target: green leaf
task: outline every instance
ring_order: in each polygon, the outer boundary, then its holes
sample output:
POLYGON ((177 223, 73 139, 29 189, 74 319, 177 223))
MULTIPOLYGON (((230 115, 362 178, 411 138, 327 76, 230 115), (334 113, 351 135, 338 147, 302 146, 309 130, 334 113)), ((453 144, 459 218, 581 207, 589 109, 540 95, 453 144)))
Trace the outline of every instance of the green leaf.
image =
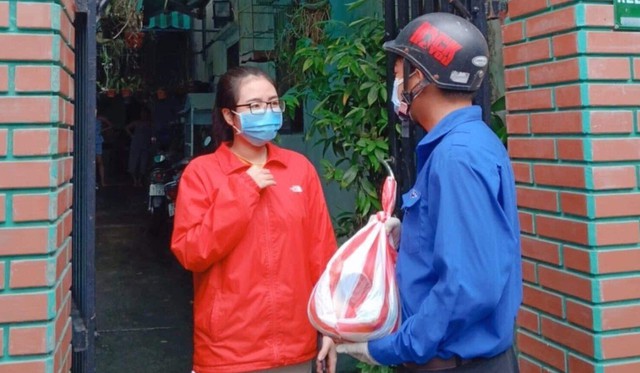
MULTIPOLYGON (((375 153, 369 153, 367 156, 369 160, 369 163, 373 165, 374 164, 378 161, 377 156, 376 157, 375 153)), ((377 167, 374 167, 374 169, 377 169, 377 167)))
POLYGON ((366 54, 367 52, 366 48, 365 47, 360 40, 353 41, 355 46, 362 54, 366 54))
POLYGON ((506 110, 506 100, 504 95, 500 97, 497 100, 492 103, 491 108, 490 107, 491 112, 495 112, 502 111, 506 110))
POLYGON ((363 108, 357 107, 355 107, 349 111, 345 117, 345 118, 349 118, 357 115, 359 120, 362 116, 363 112, 363 108))
POLYGON ((350 97, 349 93, 348 92, 344 92, 342 100, 343 105, 346 105, 350 97))
POLYGON ((379 88, 380 92, 380 96, 384 102, 388 102, 387 101, 388 96, 386 87, 384 85, 380 85, 379 88))
POLYGON ((376 148, 376 143, 374 142, 368 142, 366 149, 366 150, 368 153, 373 152, 376 148))
POLYGON ((362 209, 361 214, 367 216, 371 214, 372 206, 372 201, 370 198, 366 198, 362 207, 362 209))
POLYGON ((373 103, 377 101, 378 95, 378 90, 375 88, 377 87, 372 87, 369 91, 368 95, 367 96, 367 102, 369 106, 373 105, 373 103))
POLYGON ((341 184, 345 187, 349 186, 355 179, 357 176, 359 171, 357 166, 356 165, 352 165, 344 174, 341 184))
POLYGON ((378 194, 376 189, 372 183, 367 179, 365 178, 366 179, 362 179, 362 183, 361 184, 362 188, 370 197, 374 198, 378 198, 378 194))
POLYGON ((304 63, 302 69, 303 72, 307 71, 313 64, 314 63, 313 59, 306 59, 304 63))
POLYGON ((360 90, 364 90, 363 91, 370 88, 371 87, 376 83, 372 82, 368 81, 370 82, 366 82, 361 85, 360 86, 360 90))
POLYGON ((377 161, 380 161, 385 159, 385 157, 386 159, 388 154, 387 152, 382 150, 379 148, 377 148, 374 152, 375 157, 377 161))
POLYGON ((389 145, 387 141, 382 139, 378 139, 380 140, 376 140, 376 146, 380 149, 387 150, 388 152, 389 148, 389 145))
POLYGON ((385 366, 375 366, 367 364, 363 362, 359 362, 356 366, 356 368, 360 369, 360 373, 392 373, 395 371, 393 368, 385 366))

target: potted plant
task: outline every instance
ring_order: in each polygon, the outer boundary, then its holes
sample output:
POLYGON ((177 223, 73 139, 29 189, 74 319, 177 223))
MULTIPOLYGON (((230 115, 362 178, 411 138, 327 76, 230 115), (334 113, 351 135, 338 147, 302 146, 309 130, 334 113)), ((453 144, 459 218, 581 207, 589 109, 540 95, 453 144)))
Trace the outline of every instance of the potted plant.
POLYGON ((140 90, 142 86, 142 81, 141 77, 137 76, 127 76, 121 78, 120 83, 120 92, 122 97, 128 97, 132 95, 136 91, 140 90))
POLYGON ((145 34, 141 31, 137 31, 127 30, 124 35, 127 47, 131 49, 139 49, 142 47, 144 39, 145 34))

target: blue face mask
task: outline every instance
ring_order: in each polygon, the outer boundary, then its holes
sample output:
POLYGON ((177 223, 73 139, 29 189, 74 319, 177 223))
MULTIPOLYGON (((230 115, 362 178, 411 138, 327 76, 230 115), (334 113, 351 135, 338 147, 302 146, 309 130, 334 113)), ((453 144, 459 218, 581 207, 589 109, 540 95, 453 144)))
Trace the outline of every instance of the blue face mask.
POLYGON ((242 135, 246 140, 255 146, 262 146, 269 142, 275 138, 278 130, 282 127, 283 119, 282 112, 273 112, 272 110, 268 110, 263 114, 253 114, 249 112, 238 113, 236 112, 233 113, 239 116, 242 129, 238 129, 234 126, 238 134, 242 135))

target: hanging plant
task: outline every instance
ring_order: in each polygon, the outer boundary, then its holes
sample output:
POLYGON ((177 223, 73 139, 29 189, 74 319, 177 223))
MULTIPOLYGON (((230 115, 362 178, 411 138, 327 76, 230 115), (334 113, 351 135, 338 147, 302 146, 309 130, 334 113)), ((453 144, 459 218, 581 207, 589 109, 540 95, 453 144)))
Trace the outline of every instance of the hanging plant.
POLYGON ((140 31, 136 32, 132 31, 127 31, 125 34, 125 41, 128 48, 133 49, 139 49, 142 47, 144 39, 145 34, 144 33, 140 31))
POLYGON ((142 31, 143 14, 137 10, 137 0, 111 0, 102 10, 99 15, 98 32, 96 38, 98 45, 98 55, 101 69, 101 73, 98 78, 98 85, 102 91, 106 91, 111 96, 112 90, 119 91, 122 87, 122 77, 129 75, 137 68, 137 49, 141 48, 144 35, 142 31))
POLYGON ((300 68, 292 64, 298 42, 304 40, 314 44, 322 43, 325 36, 324 24, 330 19, 330 4, 328 0, 320 0, 315 2, 305 1, 293 1, 284 13, 285 21, 279 34, 276 39, 274 51, 272 56, 278 69, 278 79, 283 88, 287 89, 304 79, 300 68))
POLYGON ((143 14, 137 8, 137 0, 111 0, 103 10, 99 17, 99 25, 102 38, 109 39, 116 39, 122 36, 126 32, 136 34, 141 31, 143 24, 143 14))
POLYGON ((106 91, 113 90, 117 91, 120 89, 121 69, 122 57, 125 51, 126 47, 122 39, 103 41, 99 46, 99 64, 102 69, 102 73, 97 82, 102 91, 106 91))

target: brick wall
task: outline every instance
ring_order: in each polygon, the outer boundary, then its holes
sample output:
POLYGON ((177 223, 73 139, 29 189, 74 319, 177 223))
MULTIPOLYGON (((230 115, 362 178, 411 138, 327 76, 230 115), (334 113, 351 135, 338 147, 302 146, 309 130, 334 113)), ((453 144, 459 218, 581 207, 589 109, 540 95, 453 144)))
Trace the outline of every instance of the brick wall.
POLYGON ((640 190, 638 186, 640 153, 640 32, 613 32, 613 1, 510 0, 509 17, 503 29, 509 149, 516 175, 522 230, 524 303, 519 314, 517 340, 520 353, 519 359, 522 372, 640 372, 640 190))
POLYGON ((72 177, 73 76, 74 70, 73 33, 74 2, 70 1, 43 1, 33 2, 0 0, 0 373, 69 372, 71 364, 71 325, 70 321, 71 295, 71 227, 72 177))

